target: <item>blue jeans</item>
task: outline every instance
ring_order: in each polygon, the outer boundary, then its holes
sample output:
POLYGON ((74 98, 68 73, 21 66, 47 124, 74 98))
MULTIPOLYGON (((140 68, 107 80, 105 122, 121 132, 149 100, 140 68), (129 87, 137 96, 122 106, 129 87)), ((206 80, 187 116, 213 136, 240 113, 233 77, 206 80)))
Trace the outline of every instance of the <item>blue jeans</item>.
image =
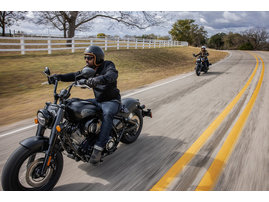
POLYGON ((115 100, 116 101, 109 101, 101 102, 97 102, 96 99, 90 99, 90 101, 100 108, 102 109, 102 123, 100 133, 98 139, 95 144, 94 147, 95 148, 102 151, 106 144, 109 139, 109 137, 112 127, 113 123, 113 119, 114 117, 118 112, 120 108, 120 102, 115 100))

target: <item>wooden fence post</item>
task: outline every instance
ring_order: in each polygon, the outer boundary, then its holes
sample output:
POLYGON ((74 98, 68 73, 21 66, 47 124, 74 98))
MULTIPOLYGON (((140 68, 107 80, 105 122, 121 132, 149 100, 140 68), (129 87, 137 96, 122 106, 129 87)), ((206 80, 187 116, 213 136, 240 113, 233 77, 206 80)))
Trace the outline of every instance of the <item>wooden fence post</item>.
POLYGON ((137 39, 135 39, 135 48, 136 50, 138 46, 137 42, 137 39))
POLYGON ((119 43, 119 39, 118 37, 117 44, 117 50, 121 49, 120 48, 119 43))
POLYGON ((107 42, 107 37, 105 37, 105 51, 107 51, 107 49, 108 43, 107 45, 108 40, 107 42))
POLYGON ((51 46, 51 40, 52 39, 48 38, 48 54, 51 54, 52 53, 51 46))
POLYGON ((72 53, 76 52, 75 51, 75 40, 73 36, 72 41, 72 53))
POLYGON ((130 39, 128 37, 127 42, 126 48, 129 49, 130 45, 130 39))
POLYGON ((24 37, 22 37, 20 38, 21 50, 21 54, 24 55, 25 53, 25 48, 24 41, 24 37))
POLYGON ((145 46, 145 42, 143 37, 143 50, 145 46))

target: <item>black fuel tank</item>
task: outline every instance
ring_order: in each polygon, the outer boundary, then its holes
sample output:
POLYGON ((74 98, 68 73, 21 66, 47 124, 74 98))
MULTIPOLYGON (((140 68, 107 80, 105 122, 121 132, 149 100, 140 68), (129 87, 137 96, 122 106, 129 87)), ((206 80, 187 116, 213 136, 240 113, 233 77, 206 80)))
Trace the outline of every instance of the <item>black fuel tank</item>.
POLYGON ((87 118, 87 119, 95 116, 100 113, 101 113, 101 109, 99 108, 88 100, 85 100, 77 98, 73 98, 67 101, 67 103, 65 113, 65 118, 69 121, 74 122, 78 122, 82 120, 83 119, 87 118))

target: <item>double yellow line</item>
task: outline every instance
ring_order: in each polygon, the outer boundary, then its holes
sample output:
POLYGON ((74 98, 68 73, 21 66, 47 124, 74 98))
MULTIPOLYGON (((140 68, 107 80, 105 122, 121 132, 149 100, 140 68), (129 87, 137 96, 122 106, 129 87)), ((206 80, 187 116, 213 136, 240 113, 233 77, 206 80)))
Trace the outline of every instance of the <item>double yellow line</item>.
MULTIPOLYGON (((249 86, 253 79, 257 71, 259 64, 259 59, 255 56, 256 61, 256 65, 254 70, 249 79, 245 85, 238 94, 228 105, 221 113, 209 126, 201 135, 192 145, 182 156, 168 171, 152 188, 151 191, 163 191, 167 189, 171 183, 175 178, 191 160, 197 153, 209 138, 220 125, 234 107, 249 86)), ((258 88, 261 84, 263 78, 264 66, 263 60, 260 58, 263 64, 263 68, 260 80, 253 94, 257 95, 254 99, 252 95, 250 102, 253 104, 246 104, 248 109, 246 113, 244 109, 244 111, 240 117, 243 115, 245 117, 239 122, 241 123, 236 123, 236 129, 233 129, 237 136, 236 139, 233 135, 229 135, 228 138, 231 139, 224 148, 218 155, 212 165, 201 182, 198 186, 196 190, 208 190, 212 189, 218 177, 221 170, 229 155, 231 151, 228 152, 228 154, 224 155, 232 141, 234 146, 234 144, 241 131, 246 120, 253 106, 260 88, 258 88), (220 158, 224 158, 223 162, 220 166, 219 162, 220 158)))

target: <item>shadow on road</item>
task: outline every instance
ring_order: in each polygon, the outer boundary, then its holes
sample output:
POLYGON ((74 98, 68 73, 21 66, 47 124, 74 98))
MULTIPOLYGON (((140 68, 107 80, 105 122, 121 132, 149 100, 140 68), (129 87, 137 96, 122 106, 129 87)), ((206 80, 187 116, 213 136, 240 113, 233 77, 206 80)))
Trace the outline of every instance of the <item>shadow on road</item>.
POLYGON ((199 75, 201 76, 205 76, 216 75, 220 75, 226 72, 214 72, 210 71, 204 74, 199 75))
POLYGON ((178 159, 183 154, 178 151, 185 144, 184 141, 160 136, 150 136, 147 134, 141 134, 137 141, 129 145, 121 144, 116 152, 111 155, 104 158, 104 162, 99 166, 95 167, 87 163, 80 164, 77 168, 86 172, 87 175, 93 177, 94 182, 84 183, 74 183, 55 187, 54 190, 58 191, 63 190, 75 191, 76 190, 100 190, 104 191, 109 190, 122 190, 120 191, 129 190, 148 190, 156 183, 156 179, 159 179, 178 159))

